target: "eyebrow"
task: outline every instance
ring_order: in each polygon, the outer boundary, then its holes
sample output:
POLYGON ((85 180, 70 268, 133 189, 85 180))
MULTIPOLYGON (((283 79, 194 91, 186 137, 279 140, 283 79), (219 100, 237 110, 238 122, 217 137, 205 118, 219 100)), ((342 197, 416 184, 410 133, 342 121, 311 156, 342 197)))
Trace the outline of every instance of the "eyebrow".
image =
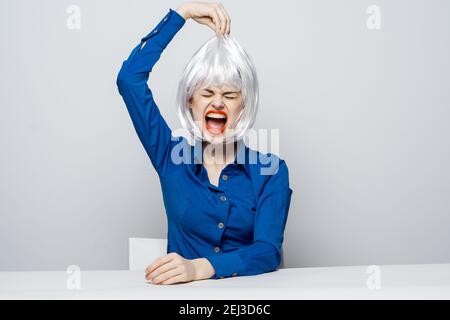
MULTIPOLYGON (((236 94, 240 92, 241 91, 228 91, 223 93, 224 95, 231 94, 236 94)), ((214 91, 207 89, 202 89, 210 93, 214 94, 214 91)))

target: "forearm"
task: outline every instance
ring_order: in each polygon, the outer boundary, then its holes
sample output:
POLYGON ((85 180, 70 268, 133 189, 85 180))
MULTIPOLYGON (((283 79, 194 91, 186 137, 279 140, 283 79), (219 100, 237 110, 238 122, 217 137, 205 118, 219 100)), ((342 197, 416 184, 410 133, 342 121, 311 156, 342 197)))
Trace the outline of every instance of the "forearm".
POLYGON ((174 10, 170 9, 164 18, 153 28, 151 32, 141 39, 140 43, 135 47, 128 58, 124 63, 122 68, 119 74, 119 78, 133 78, 133 83, 140 82, 145 84, 153 67, 160 58, 161 54, 174 37, 183 26, 186 23, 184 19, 179 13, 174 10))
POLYGON ((280 251, 273 244, 263 241, 255 241, 251 244, 245 245, 236 250, 230 252, 214 253, 205 257, 212 265, 215 271, 212 278, 216 279, 233 276, 254 275, 276 270, 280 263, 281 259, 280 251))

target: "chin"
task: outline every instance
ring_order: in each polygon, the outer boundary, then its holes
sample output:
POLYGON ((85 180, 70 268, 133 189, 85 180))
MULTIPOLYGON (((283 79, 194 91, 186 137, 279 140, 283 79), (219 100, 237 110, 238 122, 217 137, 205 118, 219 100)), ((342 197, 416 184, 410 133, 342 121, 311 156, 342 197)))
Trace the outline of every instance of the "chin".
POLYGON ((225 140, 225 134, 223 133, 212 133, 207 129, 205 128, 203 131, 203 137, 206 142, 213 144, 220 144, 224 142, 225 140))

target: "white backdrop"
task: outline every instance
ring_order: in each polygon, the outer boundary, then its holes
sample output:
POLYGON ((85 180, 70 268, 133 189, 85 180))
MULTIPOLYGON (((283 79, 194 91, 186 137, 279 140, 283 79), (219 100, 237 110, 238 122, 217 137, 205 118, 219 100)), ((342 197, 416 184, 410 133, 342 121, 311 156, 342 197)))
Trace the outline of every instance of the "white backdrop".
MULTIPOLYGON (((256 128, 280 129, 280 155, 288 164, 293 195, 285 237, 285 262, 287 267, 450 262, 450 149, 448 120, 450 116, 449 64, 450 48, 450 1, 409 1, 324 0, 290 1, 223 1, 231 16, 233 34, 253 58, 260 78, 261 100, 256 128), (366 11, 372 3, 379 7, 379 20, 366 11)), ((19 270, 63 270, 74 263, 84 269, 127 269, 127 238, 132 237, 166 237, 166 222, 158 178, 139 141, 115 83, 122 62, 134 47, 178 1, 135 0, 131 1, 81 0, 0 0, 0 93, 0 271, 19 270), (80 30, 67 28, 69 5, 80 7, 80 30)), ((154 69, 149 82, 162 113, 173 128, 180 127, 175 112, 176 85, 183 67, 191 56, 213 33, 206 27, 189 20, 165 51, 154 69)))

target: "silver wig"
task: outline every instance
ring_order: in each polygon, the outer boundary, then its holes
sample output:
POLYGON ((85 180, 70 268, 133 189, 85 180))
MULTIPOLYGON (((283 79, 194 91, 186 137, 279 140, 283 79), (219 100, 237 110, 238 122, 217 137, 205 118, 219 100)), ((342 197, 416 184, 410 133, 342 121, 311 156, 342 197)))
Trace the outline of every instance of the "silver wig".
POLYGON ((177 100, 178 115, 182 125, 188 132, 192 138, 202 141, 204 139, 201 130, 195 123, 190 109, 188 103, 195 90, 204 88, 212 85, 217 86, 228 85, 241 92, 243 107, 237 118, 235 123, 228 125, 225 138, 228 141, 233 139, 238 140, 244 136, 247 130, 253 126, 255 120, 258 107, 259 87, 256 70, 249 56, 234 38, 229 35, 219 36, 215 35, 203 44, 193 56, 186 66, 178 85, 177 100))

